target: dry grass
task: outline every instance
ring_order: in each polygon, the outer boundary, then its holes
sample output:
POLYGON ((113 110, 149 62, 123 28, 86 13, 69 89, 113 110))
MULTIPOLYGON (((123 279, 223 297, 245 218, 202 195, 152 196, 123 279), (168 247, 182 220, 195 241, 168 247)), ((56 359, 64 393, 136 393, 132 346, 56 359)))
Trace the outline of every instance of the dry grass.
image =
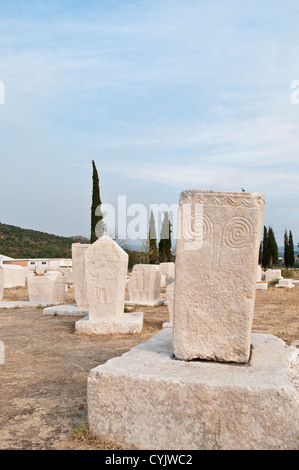
MULTIPOLYGON (((0 309, 0 339, 5 343, 5 365, 0 367, 0 449, 16 449, 119 450, 123 449, 122 444, 115 442, 108 438, 98 439, 89 432, 86 418, 87 414, 87 400, 86 385, 90 369, 104 363, 111 358, 121 355, 136 345, 147 340, 161 329, 162 323, 168 319, 167 306, 141 308, 145 318, 143 332, 139 335, 113 335, 102 337, 91 337, 87 335, 78 335, 74 333, 74 323, 79 318, 42 315, 42 310, 33 308, 8 310, 0 309)), ((253 328, 253 332, 271 333, 282 338, 289 344, 299 338, 298 306, 299 302, 299 287, 291 289, 279 289, 271 286, 267 291, 257 291, 253 328)), ((27 288, 5 289, 5 300, 26 300, 27 288)), ((74 303, 73 293, 70 289, 67 299, 67 303, 74 303)))

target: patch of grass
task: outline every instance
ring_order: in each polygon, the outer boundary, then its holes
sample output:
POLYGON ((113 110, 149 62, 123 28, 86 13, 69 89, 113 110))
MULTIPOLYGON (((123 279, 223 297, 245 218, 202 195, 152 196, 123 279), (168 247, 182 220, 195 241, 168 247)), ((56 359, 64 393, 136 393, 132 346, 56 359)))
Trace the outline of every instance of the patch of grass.
POLYGON ((279 281, 279 279, 274 279, 268 282, 270 283, 267 283, 271 286, 272 286, 276 285, 279 281))
POLYGON ((294 276, 294 274, 292 270, 290 269, 282 269, 281 272, 282 277, 287 278, 293 278, 294 276))
POLYGON ((102 450, 126 450, 124 447, 108 437, 98 438, 96 437, 89 431, 88 426, 87 418, 85 414, 82 414, 78 421, 72 424, 71 429, 72 438, 82 444, 87 448, 102 450))

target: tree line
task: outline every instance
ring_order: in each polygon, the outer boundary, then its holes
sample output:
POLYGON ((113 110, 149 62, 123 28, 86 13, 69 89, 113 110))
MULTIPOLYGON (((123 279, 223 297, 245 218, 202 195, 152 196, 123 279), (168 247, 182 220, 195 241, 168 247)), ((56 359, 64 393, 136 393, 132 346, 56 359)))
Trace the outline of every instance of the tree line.
MULTIPOLYGON (((159 244, 157 240, 155 221, 153 212, 151 210, 149 225, 149 233, 148 238, 144 243, 141 250, 141 255, 137 257, 135 252, 130 252, 130 250, 126 250, 132 258, 138 262, 153 264, 157 264, 161 262, 169 262, 174 260, 171 250, 172 249, 171 236, 171 225, 168 212, 164 212, 164 218, 162 224, 159 244)), ((104 223, 101 208, 102 201, 100 196, 99 179, 98 172, 94 160, 92 160, 92 194, 91 217, 91 228, 90 243, 94 243, 98 238, 104 234, 104 223)))
MULTIPOLYGON (((278 261, 278 247, 272 227, 268 227, 268 230, 264 225, 263 236, 263 240, 261 241, 259 257, 259 263, 264 269, 268 268, 272 268, 278 261)), ((293 267, 295 263, 294 246, 292 232, 285 230, 284 237, 284 263, 287 268, 293 267)))
MULTIPOLYGON (((138 257, 138 261, 146 263, 155 264, 162 262, 168 262, 174 260, 171 250, 171 225, 168 213, 164 211, 164 218, 162 225, 159 244, 157 238, 155 221, 153 212, 151 210, 149 225, 149 233, 148 238, 144 243, 141 250, 142 256, 138 257)), ((96 230, 97 224, 100 224, 100 234, 104 233, 103 215, 101 211, 101 202, 99 186, 99 179, 97 169, 94 161, 92 159, 93 175, 93 187, 92 196, 91 219, 91 236, 90 240, 92 244, 97 240, 99 231, 96 235, 96 230)), ((278 247, 272 227, 268 227, 264 226, 263 234, 263 238, 260 245, 259 259, 259 263, 264 269, 273 267, 278 261, 278 247)), ((294 246, 292 232, 285 230, 284 239, 284 263, 287 268, 293 267, 295 263, 294 246)))

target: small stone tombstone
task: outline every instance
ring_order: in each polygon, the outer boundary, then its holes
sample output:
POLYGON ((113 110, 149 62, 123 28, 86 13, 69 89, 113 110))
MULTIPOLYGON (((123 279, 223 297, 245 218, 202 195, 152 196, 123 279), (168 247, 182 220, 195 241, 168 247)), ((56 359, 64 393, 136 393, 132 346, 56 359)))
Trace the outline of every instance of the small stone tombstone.
POLYGON ((85 264, 86 274, 87 296, 89 308, 89 320, 115 318, 122 316, 124 312, 125 290, 127 277, 128 255, 121 247, 110 238, 106 236, 103 236, 88 248, 85 253, 85 264))
POLYGON ((85 251, 85 266, 86 288, 88 307, 88 315, 75 323, 75 330, 80 333, 105 335, 108 334, 137 334, 141 332, 143 324, 143 312, 124 313, 125 297, 125 292, 127 279, 128 255, 117 243, 107 236, 102 236, 85 251))
POLYGON ((255 301, 257 268, 264 208, 264 196, 254 193, 241 193, 210 191, 189 190, 181 193, 178 220, 178 235, 176 254, 176 279, 173 335, 174 341, 174 353, 177 358, 184 360, 201 359, 243 363, 249 361, 251 330, 255 301))
POLYGON ((132 271, 131 276, 128 282, 129 303, 135 303, 139 305, 156 305, 163 302, 160 298, 161 274, 160 270, 159 265, 145 264, 139 264, 135 265, 132 271))

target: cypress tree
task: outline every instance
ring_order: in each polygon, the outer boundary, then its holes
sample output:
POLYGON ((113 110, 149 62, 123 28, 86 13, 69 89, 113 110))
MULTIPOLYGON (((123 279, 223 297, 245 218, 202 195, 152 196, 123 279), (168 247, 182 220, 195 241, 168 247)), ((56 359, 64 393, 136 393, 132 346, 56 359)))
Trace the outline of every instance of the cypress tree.
POLYGON ((275 263, 277 263, 278 257, 278 246, 276 242, 273 230, 271 227, 269 227, 268 232, 268 241, 269 259, 270 267, 272 268, 275 263))
POLYGON ((91 218, 91 233, 90 242, 93 243, 104 234, 104 230, 103 215, 101 210, 101 206, 102 202, 101 203, 99 184, 99 179, 97 169, 94 160, 92 160, 93 175, 92 178, 93 183, 92 194, 91 218))
POLYGON ((290 257, 289 242, 289 238, 286 230, 285 228, 284 239, 284 262, 286 267, 288 268, 290 265, 290 257))
POLYGON ((160 239, 159 246, 159 261, 162 262, 170 262, 172 258, 171 249, 171 224, 169 218, 168 212, 164 211, 164 218, 162 224, 160 239))
POLYGON ((265 270, 269 265, 270 263, 269 249, 268 238, 268 232, 266 227, 264 225, 263 240, 263 246, 262 265, 265 270))
POLYGON ((159 256, 157 244, 157 237, 156 232, 155 221, 153 211, 151 211, 149 229, 149 263, 152 264, 158 264, 159 258, 159 256))
POLYGON ((294 266, 295 262, 294 249, 293 238, 292 233, 293 232, 289 231, 289 265, 290 267, 294 266))

